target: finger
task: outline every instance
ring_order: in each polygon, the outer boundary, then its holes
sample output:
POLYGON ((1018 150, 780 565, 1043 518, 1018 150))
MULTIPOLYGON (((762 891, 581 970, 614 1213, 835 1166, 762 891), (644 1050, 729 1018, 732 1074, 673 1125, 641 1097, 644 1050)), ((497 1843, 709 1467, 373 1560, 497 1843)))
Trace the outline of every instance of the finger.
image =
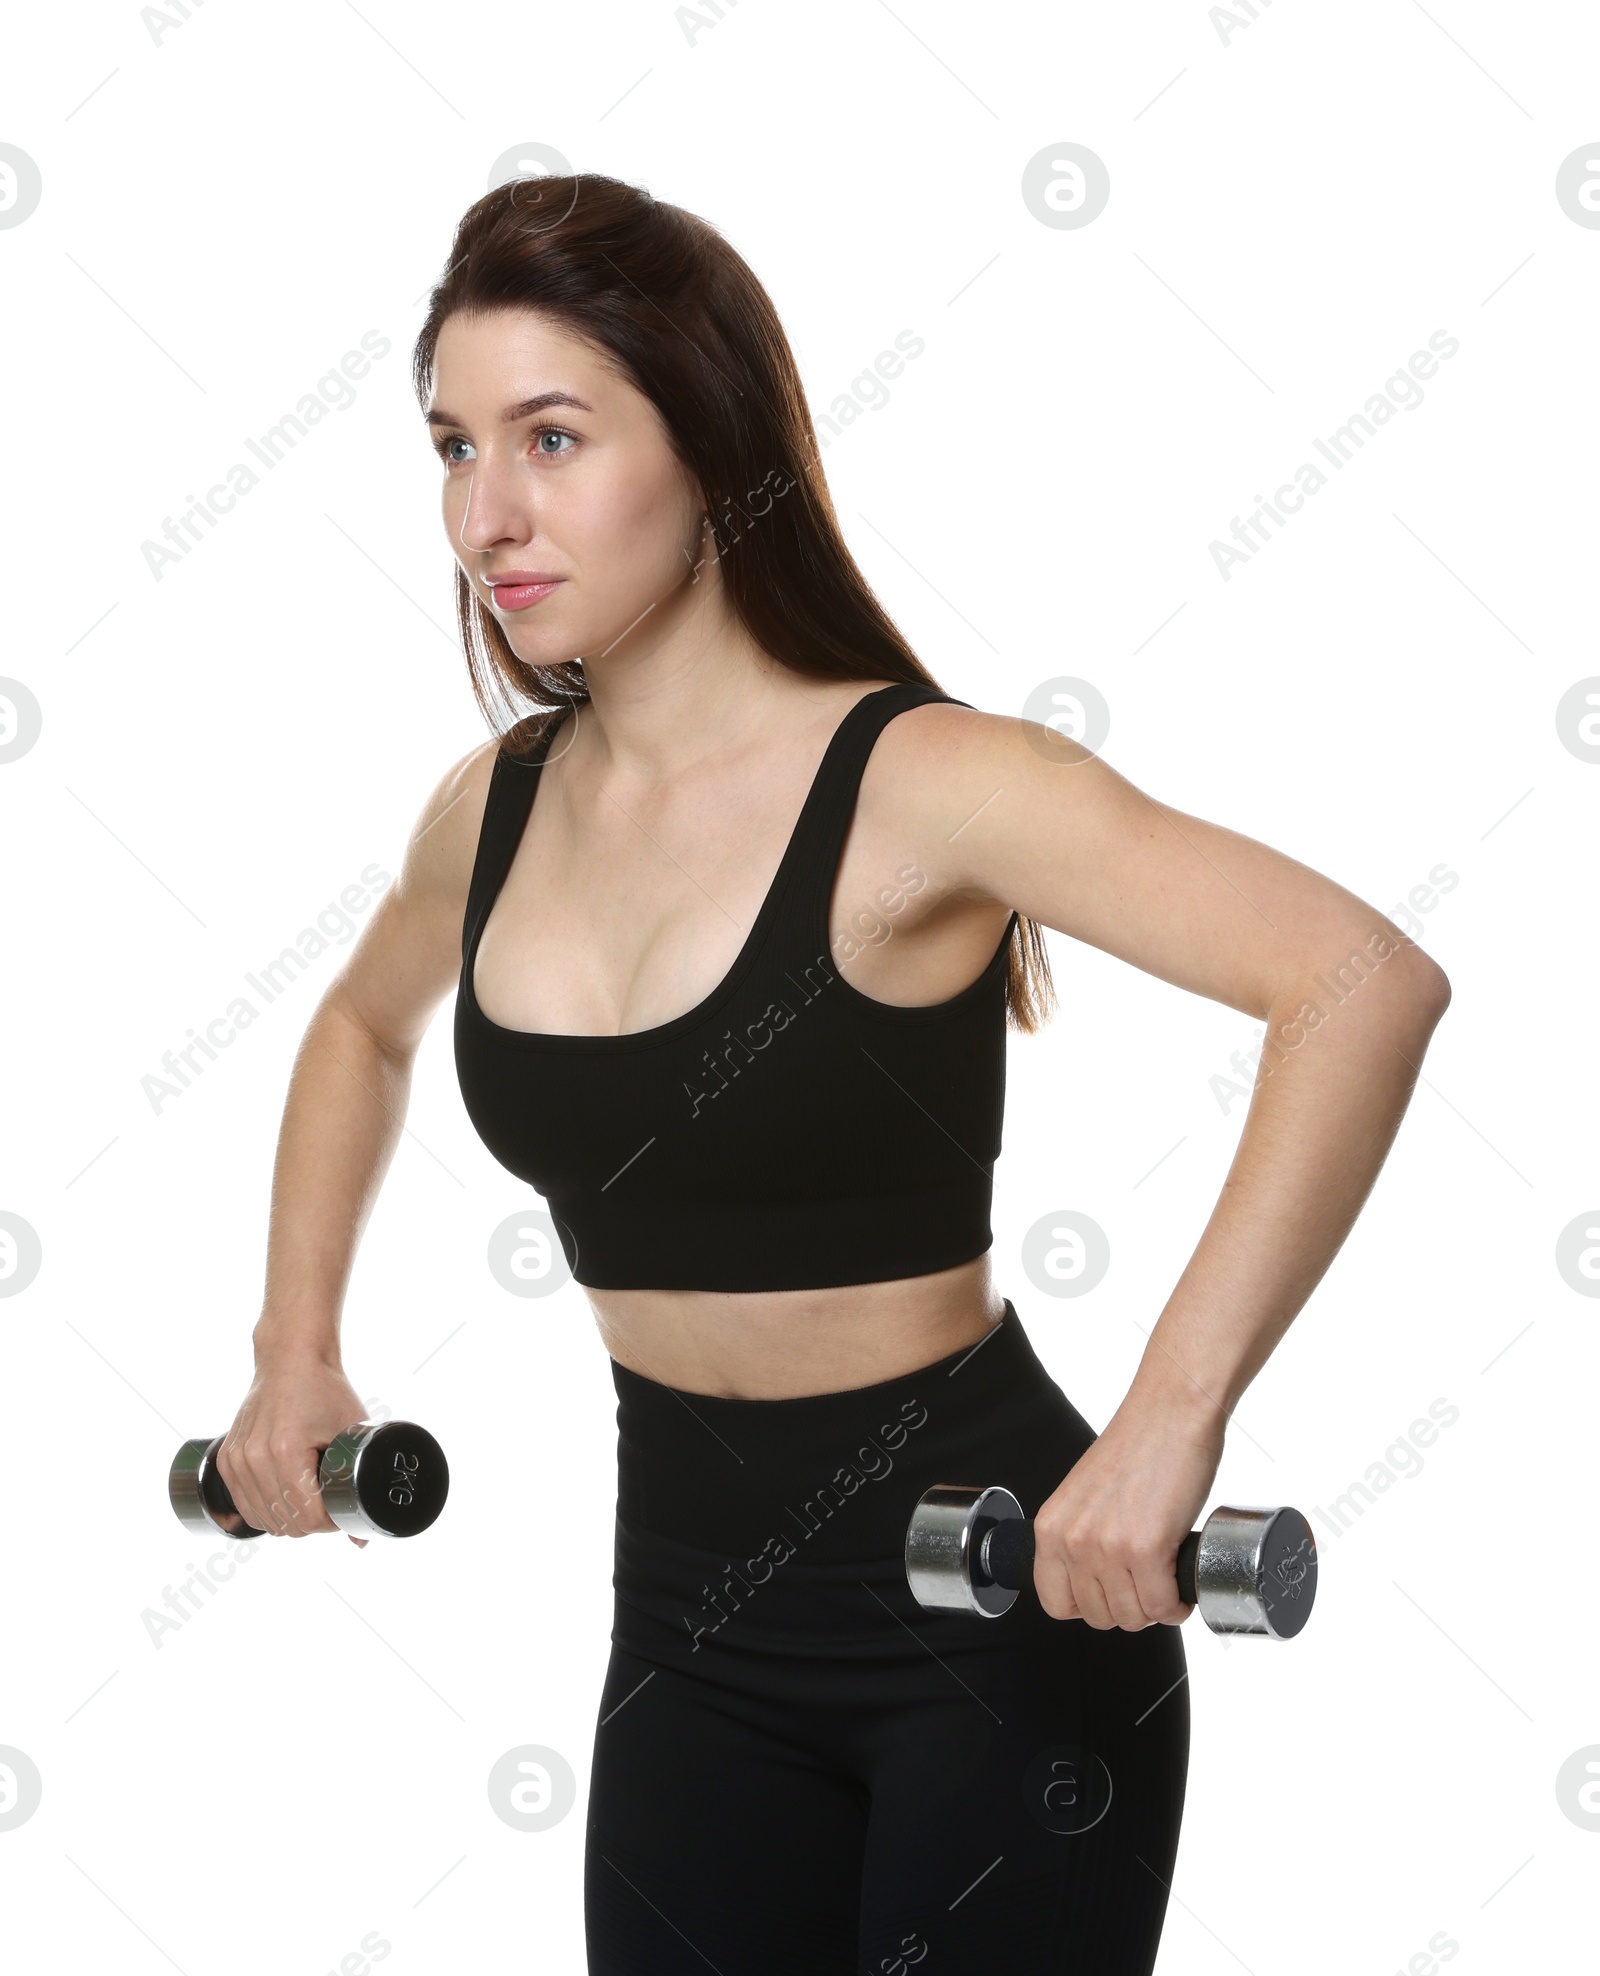
POLYGON ((284 1491, 284 1478, 292 1473, 292 1458, 272 1442, 268 1441, 247 1451, 247 1462, 255 1487, 255 1515, 250 1520, 272 1538, 287 1534, 291 1507, 284 1491))
POLYGON ((288 1534, 296 1538, 302 1538, 333 1527, 321 1498, 317 1475, 312 1468, 303 1468, 285 1492, 285 1498, 290 1510, 290 1525, 288 1534))
POLYGON ((269 1452, 263 1458, 259 1487, 259 1505, 261 1513, 261 1527, 274 1537, 281 1537, 287 1533, 290 1513, 282 1478, 283 1470, 281 1457, 269 1452))
POLYGON ((1041 1607, 1048 1616, 1054 1619, 1079 1618, 1081 1614, 1072 1594, 1069 1575, 1063 1556, 1052 1546, 1038 1547, 1037 1540, 1032 1575, 1032 1585, 1041 1607))
POLYGON ((1154 1622, 1139 1598, 1133 1573, 1128 1567, 1105 1567, 1100 1579, 1115 1626, 1131 1632, 1143 1630, 1154 1622))
POLYGON ((320 1485, 320 1451, 312 1449, 309 1458, 303 1459, 282 1490, 286 1535, 296 1538, 332 1531, 336 1528, 323 1500, 320 1485))
POLYGON ((294 1538, 330 1531, 335 1528, 322 1500, 320 1486, 320 1450, 314 1445, 279 1450, 275 1464, 274 1490, 270 1505, 276 1531, 294 1538))
POLYGON ((1056 1570, 1043 1583, 1036 1577, 1035 1588, 1041 1606, 1049 1617, 1060 1620, 1077 1619, 1083 1616, 1072 1592, 1070 1580, 1064 1570, 1056 1570))
POLYGON ((249 1520, 241 1499, 244 1492, 243 1478, 240 1474, 231 1449, 225 1442, 218 1446, 215 1458, 216 1472, 239 1513, 249 1520))
POLYGON ((350 1541, 360 1547, 366 1547, 369 1540, 357 1537, 347 1532, 350 1541))
POLYGON ((237 1511, 247 1525, 256 1530, 270 1530, 272 1526, 265 1509, 268 1491, 263 1487, 265 1450, 255 1454, 246 1443, 219 1448, 218 1467, 237 1511))
POLYGON ((1103 1586, 1097 1577, 1085 1567, 1080 1567, 1072 1576, 1072 1595, 1085 1621, 1096 1630, 1113 1630, 1116 1624, 1103 1586))
POLYGON ((257 1513, 251 1518, 268 1536, 281 1537, 285 1534, 287 1517, 281 1486, 272 1474, 268 1472, 261 1485, 257 1513))
POLYGON ((255 1456, 252 1468, 253 1484, 251 1509, 247 1513, 249 1521, 269 1536, 281 1537, 289 1533, 293 1504, 283 1479, 286 1470, 281 1457, 267 1449, 255 1456))
POLYGON ((1152 1562, 1134 1567, 1133 1582, 1138 1602, 1152 1623, 1179 1624, 1191 1609, 1181 1598, 1178 1590, 1175 1559, 1158 1563, 1152 1562))

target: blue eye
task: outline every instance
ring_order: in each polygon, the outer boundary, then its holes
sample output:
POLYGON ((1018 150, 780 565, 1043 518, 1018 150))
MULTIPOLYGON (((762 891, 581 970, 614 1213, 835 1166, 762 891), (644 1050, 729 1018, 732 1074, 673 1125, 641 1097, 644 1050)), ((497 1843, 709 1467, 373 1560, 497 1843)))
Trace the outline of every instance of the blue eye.
MULTIPOLYGON (((546 425, 535 428, 534 450, 541 457, 552 459, 565 458, 578 441, 578 435, 560 426, 546 425), (570 442, 565 446, 548 445, 547 441, 563 441, 570 442)), ((465 463, 464 456, 453 454, 451 449, 458 446, 472 450, 472 443, 457 433, 442 436, 434 441, 434 449, 446 466, 465 463)))

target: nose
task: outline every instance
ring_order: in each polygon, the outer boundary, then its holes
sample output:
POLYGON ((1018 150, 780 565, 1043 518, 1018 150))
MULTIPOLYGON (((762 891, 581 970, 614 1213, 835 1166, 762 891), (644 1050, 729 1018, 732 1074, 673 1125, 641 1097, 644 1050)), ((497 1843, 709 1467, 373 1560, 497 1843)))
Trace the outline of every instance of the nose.
POLYGON ((461 504, 456 533, 462 551, 481 555, 503 542, 526 542, 538 532, 531 491, 510 465, 480 454, 459 497, 461 504))

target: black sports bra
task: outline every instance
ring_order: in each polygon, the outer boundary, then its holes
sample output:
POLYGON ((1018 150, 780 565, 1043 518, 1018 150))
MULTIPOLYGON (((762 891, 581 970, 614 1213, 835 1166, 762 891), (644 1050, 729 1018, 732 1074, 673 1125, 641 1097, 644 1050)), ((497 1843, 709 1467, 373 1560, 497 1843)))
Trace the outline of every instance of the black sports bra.
POLYGON ((521 839, 538 787, 544 749, 530 762, 496 754, 467 901, 453 1043, 460 1086, 471 1121, 494 1157, 545 1198, 575 1280, 590 1287, 750 1291, 823 1287, 905 1278, 952 1267, 989 1249, 993 1165, 1001 1149, 1005 1069, 1006 962, 1017 914, 980 977, 952 998, 934 1005, 890 1006, 858 992, 832 964, 828 923, 834 879, 867 758, 882 727, 905 708, 952 697, 916 682, 871 691, 849 710, 831 738, 766 898, 729 973, 695 1008, 644 1031, 600 1036, 508 1030, 478 1007, 472 977, 480 933, 521 839))

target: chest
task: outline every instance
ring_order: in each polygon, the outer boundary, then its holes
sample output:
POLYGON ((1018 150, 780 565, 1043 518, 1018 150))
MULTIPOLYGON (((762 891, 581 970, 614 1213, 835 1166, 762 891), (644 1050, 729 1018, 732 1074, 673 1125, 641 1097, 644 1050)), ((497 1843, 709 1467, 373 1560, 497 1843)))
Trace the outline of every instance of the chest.
MULTIPOLYGON (((482 1013, 507 1030, 581 1035, 621 1035, 664 1025, 702 1003, 733 970, 774 890, 790 846, 805 788, 729 791, 654 804, 589 798, 545 776, 477 943, 472 985, 482 1013)), ((958 991, 982 967, 1006 915, 997 907, 973 921, 944 900, 933 849, 917 841, 886 792, 863 789, 832 871, 810 875, 826 887, 827 950, 833 963, 860 993, 897 1006, 933 1003, 958 991)))

